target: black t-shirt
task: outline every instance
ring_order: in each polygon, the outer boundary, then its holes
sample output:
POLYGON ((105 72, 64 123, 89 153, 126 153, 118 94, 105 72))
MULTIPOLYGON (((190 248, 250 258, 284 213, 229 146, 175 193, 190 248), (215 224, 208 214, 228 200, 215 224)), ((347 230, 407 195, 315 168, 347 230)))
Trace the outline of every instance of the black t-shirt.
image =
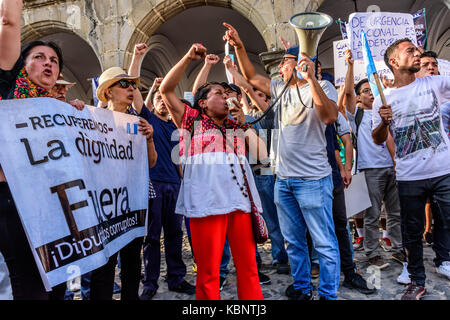
POLYGON ((8 71, 0 69, 0 95, 1 99, 12 99, 14 94, 16 79, 21 70, 24 66, 24 61, 22 57, 19 58, 12 69, 8 71))

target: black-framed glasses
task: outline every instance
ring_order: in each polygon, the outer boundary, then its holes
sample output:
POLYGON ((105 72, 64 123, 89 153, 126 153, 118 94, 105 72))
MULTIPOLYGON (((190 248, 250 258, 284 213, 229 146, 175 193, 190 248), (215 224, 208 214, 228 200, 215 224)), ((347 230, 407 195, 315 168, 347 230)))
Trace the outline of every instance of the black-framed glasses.
POLYGON ((134 88, 132 89, 136 89, 137 87, 137 85, 135 81, 125 80, 126 79, 122 79, 112 85, 111 87, 117 85, 115 84, 119 84, 121 88, 126 89, 131 85, 134 88))

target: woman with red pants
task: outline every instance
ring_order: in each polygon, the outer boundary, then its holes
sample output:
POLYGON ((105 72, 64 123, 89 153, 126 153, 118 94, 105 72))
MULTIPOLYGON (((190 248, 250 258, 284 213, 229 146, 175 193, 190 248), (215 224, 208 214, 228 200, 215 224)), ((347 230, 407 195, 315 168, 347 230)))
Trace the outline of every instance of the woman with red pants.
POLYGON ((256 158, 266 158, 265 146, 248 123, 242 117, 242 112, 235 122, 228 118, 231 109, 238 112, 241 106, 237 102, 230 110, 227 104, 225 90, 219 83, 209 83, 199 88, 195 94, 193 109, 182 103, 175 93, 175 89, 190 62, 206 57, 206 49, 200 44, 194 44, 186 54, 168 73, 161 84, 160 91, 174 122, 180 130, 180 155, 185 157, 184 178, 182 182, 175 212, 190 218, 190 222, 193 250, 197 267, 196 300, 220 300, 220 265, 225 239, 229 240, 237 275, 238 298, 244 300, 257 300, 263 298, 258 276, 255 254, 255 243, 250 215, 251 207, 261 212, 261 204, 254 182, 250 167, 246 159, 246 144, 250 146, 250 154, 256 158))

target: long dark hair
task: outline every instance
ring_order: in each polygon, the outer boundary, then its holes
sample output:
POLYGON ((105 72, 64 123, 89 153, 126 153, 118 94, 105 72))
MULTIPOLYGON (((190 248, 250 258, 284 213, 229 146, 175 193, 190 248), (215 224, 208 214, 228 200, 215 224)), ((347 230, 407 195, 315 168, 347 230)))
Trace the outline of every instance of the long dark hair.
POLYGON ((36 41, 28 42, 22 46, 21 51, 22 58, 25 60, 29 56, 30 52, 34 47, 41 46, 45 46, 49 47, 55 51, 58 57, 59 63, 59 72, 61 72, 63 68, 63 57, 61 48, 55 43, 50 41, 51 42, 46 42, 38 40, 36 41))

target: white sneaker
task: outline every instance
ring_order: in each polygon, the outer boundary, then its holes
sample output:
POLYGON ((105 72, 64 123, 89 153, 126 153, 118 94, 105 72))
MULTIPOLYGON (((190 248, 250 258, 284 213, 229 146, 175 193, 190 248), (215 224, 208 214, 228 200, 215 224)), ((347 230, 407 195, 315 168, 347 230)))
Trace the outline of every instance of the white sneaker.
POLYGON ((436 268, 436 272, 450 279, 450 261, 445 261, 438 267, 440 268, 436 268))
POLYGON ((403 264, 403 268, 402 273, 398 276, 397 281, 398 283, 406 285, 411 283, 410 275, 407 269, 407 267, 408 263, 406 262, 404 263, 403 264))

